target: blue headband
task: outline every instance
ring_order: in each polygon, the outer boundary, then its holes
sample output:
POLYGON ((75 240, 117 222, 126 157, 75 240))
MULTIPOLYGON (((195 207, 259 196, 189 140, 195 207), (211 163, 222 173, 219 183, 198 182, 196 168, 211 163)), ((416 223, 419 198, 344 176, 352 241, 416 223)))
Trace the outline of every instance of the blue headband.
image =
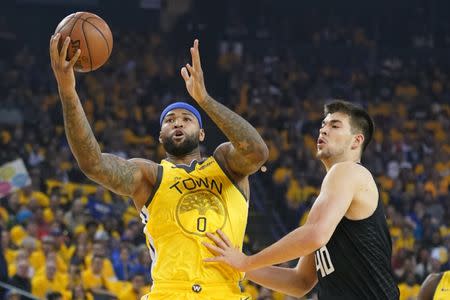
POLYGON ((166 115, 171 111, 175 109, 183 109, 187 110, 193 114, 194 114, 198 121, 201 129, 203 127, 202 125, 202 121, 201 116, 199 112, 196 108, 189 104, 184 102, 176 102, 169 105, 165 108, 161 114, 160 119, 160 126, 162 126, 162 123, 166 115))

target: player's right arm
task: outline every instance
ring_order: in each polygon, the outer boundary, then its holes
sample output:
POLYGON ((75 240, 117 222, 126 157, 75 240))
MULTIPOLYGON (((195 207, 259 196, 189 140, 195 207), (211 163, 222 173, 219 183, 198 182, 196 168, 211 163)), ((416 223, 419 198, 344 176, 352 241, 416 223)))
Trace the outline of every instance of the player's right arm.
POLYGON ((421 300, 432 300, 436 289, 443 275, 443 273, 435 273, 428 275, 428 276, 423 283, 419 292, 418 298, 416 299, 421 300))
POLYGON ((101 152, 99 145, 92 131, 81 104, 75 88, 75 79, 73 67, 80 54, 80 49, 70 61, 66 61, 66 54, 70 39, 66 39, 60 52, 57 47, 60 36, 57 34, 50 39, 50 52, 52 69, 56 78, 63 109, 65 131, 72 152, 76 159, 81 170, 92 180, 121 195, 132 197, 135 201, 137 208, 140 209, 144 204, 154 183, 156 182, 157 164, 150 161, 135 159, 127 160, 111 154, 101 152))
POLYGON ((307 294, 315 286, 318 281, 315 266, 314 252, 308 255, 299 259, 297 266, 294 268, 288 268, 272 266, 250 271, 246 273, 246 277, 250 280, 265 287, 282 293, 296 297, 301 297, 307 294))

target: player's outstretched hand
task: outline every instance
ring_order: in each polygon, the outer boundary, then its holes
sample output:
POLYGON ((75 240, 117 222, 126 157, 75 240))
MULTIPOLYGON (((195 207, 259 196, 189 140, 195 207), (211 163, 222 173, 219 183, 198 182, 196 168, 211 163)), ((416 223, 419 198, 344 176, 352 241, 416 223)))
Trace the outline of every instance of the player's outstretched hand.
POLYGON ((73 68, 81 53, 81 51, 79 48, 70 61, 66 61, 67 54, 67 50, 70 42, 70 38, 68 37, 64 40, 63 45, 60 52, 58 49, 58 45, 60 38, 60 34, 58 33, 51 37, 49 51, 50 51, 51 65, 56 79, 58 84, 59 89, 75 88, 75 77, 73 68))
POLYGON ((217 230, 218 236, 207 232, 207 237, 214 241, 215 245, 203 242, 204 245, 216 256, 214 257, 204 259, 205 262, 218 262, 226 264, 242 272, 248 271, 249 266, 249 257, 242 253, 238 248, 233 246, 231 242, 225 234, 221 230, 217 230))
POLYGON ((208 94, 206 90, 200 59, 199 48, 199 40, 195 38, 193 47, 190 48, 192 59, 192 67, 190 64, 186 64, 186 66, 181 69, 181 74, 185 82, 188 91, 192 98, 199 104, 207 98, 208 94))

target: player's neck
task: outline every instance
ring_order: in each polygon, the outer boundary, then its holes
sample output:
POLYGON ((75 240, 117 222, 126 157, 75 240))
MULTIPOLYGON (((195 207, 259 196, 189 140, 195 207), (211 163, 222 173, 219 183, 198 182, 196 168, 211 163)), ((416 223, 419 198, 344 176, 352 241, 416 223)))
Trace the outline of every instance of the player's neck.
POLYGON ((325 158, 321 160, 325 167, 327 172, 331 169, 332 166, 338 163, 343 162, 351 162, 360 163, 361 159, 359 155, 355 155, 349 154, 350 155, 332 156, 334 157, 325 158))
POLYGON ((200 161, 201 159, 201 155, 200 150, 201 149, 197 148, 191 152, 183 156, 175 156, 171 154, 166 152, 167 158, 166 156, 166 160, 174 164, 181 164, 190 165, 194 159, 195 160, 200 161))

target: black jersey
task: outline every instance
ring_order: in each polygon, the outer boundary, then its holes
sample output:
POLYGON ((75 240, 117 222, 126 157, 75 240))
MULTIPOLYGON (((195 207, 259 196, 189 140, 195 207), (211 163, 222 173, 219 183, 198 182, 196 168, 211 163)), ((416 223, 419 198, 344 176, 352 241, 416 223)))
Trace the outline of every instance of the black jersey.
POLYGON ((328 243, 315 252, 315 259, 318 281, 317 287, 319 300, 390 300, 399 299, 399 291, 394 279, 391 267, 391 257, 392 245, 381 200, 379 200, 375 212, 366 219, 354 221, 345 217, 341 220, 328 243))

